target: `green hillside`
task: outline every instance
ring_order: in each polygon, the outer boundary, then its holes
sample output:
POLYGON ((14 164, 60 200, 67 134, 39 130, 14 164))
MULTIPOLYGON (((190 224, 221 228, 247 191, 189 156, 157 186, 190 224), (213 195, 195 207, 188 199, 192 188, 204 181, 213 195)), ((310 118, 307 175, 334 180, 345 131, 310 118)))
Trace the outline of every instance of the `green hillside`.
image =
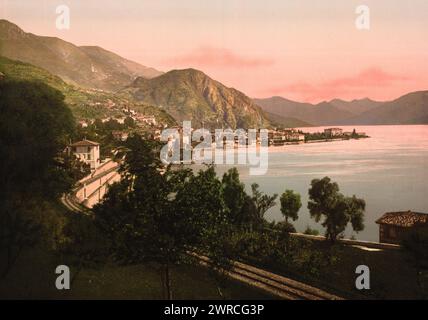
POLYGON ((90 46, 84 47, 80 47, 71 43, 55 37, 40 36, 30 33, 24 31, 16 25, 6 20, 0 19, 0 55, 13 59, 29 63, 47 70, 53 74, 59 76, 68 83, 74 84, 80 87, 101 89, 105 90, 114 91, 119 89, 133 81, 136 77, 140 76, 149 78, 162 74, 162 73, 152 68, 147 67, 126 59, 99 47, 90 46))
POLYGON ((43 69, 27 63, 16 61, 0 56, 0 71, 7 77, 23 80, 32 80, 41 81, 62 92, 65 96, 65 100, 78 120, 83 119, 92 119, 122 115, 121 107, 129 107, 144 114, 154 115, 159 121, 170 124, 174 123, 173 118, 163 111, 155 107, 138 103, 129 98, 98 90, 83 89, 66 83, 60 78, 43 69), (107 106, 115 104, 114 109, 107 106))

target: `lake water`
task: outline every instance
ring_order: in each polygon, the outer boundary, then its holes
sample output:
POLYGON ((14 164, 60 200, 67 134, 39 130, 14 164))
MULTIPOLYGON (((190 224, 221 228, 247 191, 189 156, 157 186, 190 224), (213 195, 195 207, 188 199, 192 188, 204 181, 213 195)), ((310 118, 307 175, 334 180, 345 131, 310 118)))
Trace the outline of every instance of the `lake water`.
MULTIPOLYGON (((299 219, 294 223, 297 231, 303 231, 308 225, 321 231, 322 227, 311 219, 307 207, 309 185, 312 179, 328 176, 338 183, 342 193, 350 196, 354 194, 366 200, 365 230, 355 235, 348 229, 346 236, 354 235, 357 239, 378 241, 378 227, 374 222, 384 213, 390 211, 412 210, 428 213, 428 125, 414 125, 410 126, 356 126, 357 132, 364 132, 371 137, 366 139, 283 146, 283 147, 269 147, 269 167, 266 175, 256 176, 250 176, 247 167, 238 167, 242 178, 250 192, 250 186, 254 181, 259 184, 262 191, 271 194, 276 193, 280 194, 286 189, 292 189, 301 194, 302 198, 302 207, 299 213, 299 219)), ((269 210, 266 216, 269 221, 275 220, 279 221, 283 219, 278 205, 269 210)), ((307 132, 323 131, 324 127, 315 128, 301 128, 307 132)), ((217 172, 221 174, 228 169, 224 166, 217 166, 217 172)), ((344 131, 352 131, 354 126, 350 127, 343 126, 344 131)))

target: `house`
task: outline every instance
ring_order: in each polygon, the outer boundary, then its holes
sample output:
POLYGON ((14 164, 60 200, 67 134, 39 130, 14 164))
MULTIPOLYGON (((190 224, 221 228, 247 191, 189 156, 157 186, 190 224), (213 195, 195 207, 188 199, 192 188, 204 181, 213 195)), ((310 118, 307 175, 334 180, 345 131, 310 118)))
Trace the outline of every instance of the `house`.
POLYGON ((124 124, 126 119, 126 117, 119 117, 117 118, 112 118, 112 119, 120 124, 124 124))
POLYGON ((114 121, 120 124, 124 124, 126 119, 126 117, 119 117, 115 118, 111 117, 107 117, 102 119, 101 120, 102 123, 106 123, 112 121, 114 121))
POLYGON ((117 130, 113 130, 115 131, 112 131, 112 136, 113 134, 114 139, 121 141, 126 141, 128 138, 129 134, 126 132, 117 130))
POLYGON ((343 130, 340 128, 326 128, 328 129, 324 129, 324 134, 328 137, 333 137, 342 135, 343 130))
POLYGON ((380 218, 376 222, 379 226, 379 242, 384 243, 400 244, 401 240, 405 237, 407 233, 417 226, 421 224, 428 223, 428 214, 424 213, 414 212, 409 210, 409 211, 394 212, 390 212, 386 213, 380 218))
POLYGON ((82 161, 90 165, 91 170, 95 170, 99 166, 100 162, 100 144, 86 139, 81 141, 74 143, 70 145, 71 151, 74 155, 82 161))
POLYGON ((288 134, 287 136, 287 140, 290 141, 296 141, 294 142, 300 141, 304 141, 305 139, 305 135, 299 132, 294 130, 294 131, 288 134))
POLYGON ((87 128, 88 127, 88 123, 86 121, 82 120, 78 122, 80 127, 83 128, 87 128))
POLYGON ((111 109, 116 106, 116 103, 109 99, 108 98, 106 105, 107 108, 111 109))
POLYGON ((138 115, 137 118, 138 121, 143 122, 144 122, 149 125, 153 125, 153 126, 157 125, 157 122, 155 116, 152 116, 138 115))
POLYGON ((160 140, 161 136, 161 132, 163 132, 159 129, 157 129, 154 131, 153 138, 155 140, 160 140))

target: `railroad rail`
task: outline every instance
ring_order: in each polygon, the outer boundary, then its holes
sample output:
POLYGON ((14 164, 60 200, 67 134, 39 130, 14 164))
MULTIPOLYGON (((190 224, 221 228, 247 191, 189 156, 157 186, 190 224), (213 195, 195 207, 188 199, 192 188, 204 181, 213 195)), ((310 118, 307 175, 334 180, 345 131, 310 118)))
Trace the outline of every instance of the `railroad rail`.
MULTIPOLYGON (((226 270, 218 270, 229 277, 265 291, 281 299, 292 300, 343 300, 343 298, 329 293, 322 290, 292 279, 272 273, 262 269, 251 266, 241 262, 231 261, 231 268, 226 270)), ((209 267, 213 267, 209 258, 192 253, 188 253, 199 260, 202 265, 209 267)))

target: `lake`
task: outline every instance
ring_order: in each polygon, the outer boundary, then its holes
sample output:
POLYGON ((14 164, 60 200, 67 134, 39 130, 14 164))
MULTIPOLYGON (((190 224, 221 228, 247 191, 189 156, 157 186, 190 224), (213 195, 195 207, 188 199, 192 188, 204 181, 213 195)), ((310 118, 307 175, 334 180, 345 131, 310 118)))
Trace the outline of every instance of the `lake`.
MULTIPOLYGON (((410 210, 424 212, 428 212, 428 125, 410 125, 408 126, 341 126, 346 131, 351 131, 355 128, 359 132, 364 132, 371 138, 356 140, 343 140, 339 141, 274 147, 269 147, 269 167, 266 175, 256 176, 250 176, 247 167, 238 167, 241 175, 241 179, 250 191, 250 186, 254 181, 259 184, 262 191, 271 194, 276 193, 280 194, 286 189, 292 189, 301 194, 303 205, 299 213, 299 218, 294 224, 298 231, 303 232, 308 225, 322 232, 322 226, 311 219, 307 207, 309 185, 312 179, 328 176, 338 183, 342 193, 350 196, 354 194, 366 200, 365 230, 355 235, 348 229, 345 236, 354 235, 357 239, 374 241, 378 241, 378 227, 374 222, 384 213, 390 211, 410 210)), ((270 221, 274 220, 279 221, 283 219, 278 205, 268 211, 266 218, 270 221)), ((323 131, 324 127, 301 128, 306 132, 314 132, 323 131)), ((227 170, 227 166, 218 166, 216 171, 220 174, 227 170)))

